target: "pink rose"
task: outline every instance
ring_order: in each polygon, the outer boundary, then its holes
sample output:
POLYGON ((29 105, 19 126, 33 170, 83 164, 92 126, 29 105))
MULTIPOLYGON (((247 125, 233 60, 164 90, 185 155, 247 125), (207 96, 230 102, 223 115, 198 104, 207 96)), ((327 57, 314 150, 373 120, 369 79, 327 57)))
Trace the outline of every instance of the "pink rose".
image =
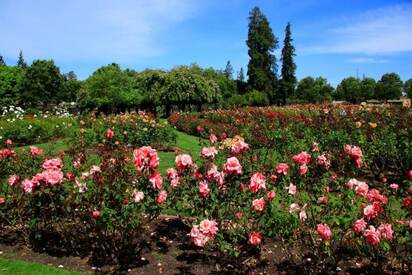
POLYGON ((139 202, 143 201, 144 197, 144 193, 140 191, 134 190, 132 194, 135 203, 139 203, 139 202))
POLYGON ((364 211, 364 215, 370 219, 375 218, 378 214, 378 213, 373 205, 369 205, 365 207, 363 213, 364 211))
POLYGON ((380 234, 378 230, 376 230, 374 226, 369 226, 369 228, 368 229, 364 231, 364 237, 367 239, 368 243, 374 246, 378 245, 380 242, 380 234))
POLYGON ((60 170, 47 170, 42 172, 43 178, 47 185, 57 185, 62 183, 63 181, 64 176, 62 171, 60 170))
POLYGON ((296 163, 300 165, 306 165, 310 162, 311 158, 311 155, 306 152, 302 152, 292 157, 292 160, 296 163))
POLYGON ((182 154, 177 156, 176 155, 175 163, 177 168, 182 170, 185 169, 190 168, 193 164, 193 162, 191 156, 187 154, 182 154))
POLYGON ((252 201, 252 205, 255 210, 259 212, 262 212, 263 211, 266 204, 266 200, 265 202, 264 198, 259 198, 261 199, 256 199, 252 201))
POLYGON ((362 219, 356 220, 352 225, 352 227, 356 233, 359 233, 365 229, 367 224, 363 218, 362 219))
POLYGON ((99 210, 94 210, 92 213, 92 218, 97 219, 99 218, 101 214, 99 210))
POLYGON ((109 128, 106 132, 106 137, 109 139, 113 138, 114 134, 114 132, 110 129, 109 128))
POLYGON ((144 171, 148 174, 148 169, 157 169, 159 164, 159 158, 155 149, 153 149, 149 146, 144 146, 142 147, 133 151, 134 164, 139 173, 143 173, 141 172, 144 171))
POLYGON ((391 184, 390 183, 389 188, 396 191, 397 189, 398 191, 399 185, 397 184, 391 184))
POLYGON ((11 139, 7 139, 5 143, 6 146, 12 146, 13 144, 12 140, 11 139))
POLYGON ((20 179, 19 176, 15 175, 13 175, 9 177, 8 180, 8 184, 13 187, 14 186, 18 183, 19 179, 20 179))
POLYGON ((213 145, 217 143, 217 139, 216 135, 212 134, 209 136, 209 140, 211 143, 213 145))
POLYGON ((63 167, 63 163, 61 159, 55 158, 57 159, 46 159, 43 163, 42 167, 44 170, 48 170, 61 169, 63 167))
POLYGON ((329 240, 331 238, 332 234, 332 233, 328 225, 326 224, 318 224, 317 227, 317 231, 321 238, 325 240, 329 240))
POLYGON ((277 179, 277 175, 273 174, 271 175, 271 179, 274 183, 277 179))
POLYGON ((198 186, 199 192, 202 197, 206 197, 209 194, 210 190, 208 187, 208 183, 205 181, 201 181, 198 186))
POLYGON ((31 180, 27 179, 25 179, 22 183, 23 188, 25 192, 30 193, 32 193, 33 189, 36 187, 36 183, 35 185, 31 180))
POLYGON ((178 177, 178 171, 177 173, 176 169, 172 168, 168 168, 166 174, 167 172, 167 177, 170 179, 174 179, 178 177))
POLYGON ((261 243, 262 239, 261 234, 259 232, 253 231, 249 234, 249 243, 252 245, 257 246, 261 243))
POLYGON ((300 176, 302 176, 307 173, 308 169, 307 165, 301 165, 300 167, 299 165, 299 169, 298 172, 300 176))
POLYGON ((215 147, 204 147, 203 149, 202 147, 201 153, 201 157, 207 159, 213 159, 218 152, 215 147))
POLYGON ((299 214, 299 219, 300 217, 301 222, 305 222, 307 220, 307 216, 306 209, 307 208, 303 207, 299 214))
POLYGON ((150 176, 149 180, 152 185, 154 189, 158 189, 159 190, 161 189, 163 180, 160 173, 158 171, 154 171, 150 176))
POLYGON ((326 154, 322 154, 317 157, 317 161, 318 165, 325 167, 327 169, 329 169, 331 165, 331 161, 330 160, 327 156, 326 154))
POLYGON ((269 200, 273 200, 274 199, 276 195, 275 191, 269 191, 267 194, 267 196, 269 200))
POLYGON ((289 168, 288 164, 284 163, 279 163, 276 167, 276 172, 279 174, 287 175, 289 170, 289 168))
POLYGON ((202 233, 203 234, 209 237, 211 237, 215 235, 217 233, 218 229, 217 224, 215 220, 210 220, 206 219, 202 221, 201 221, 199 225, 199 228, 202 233))
POLYGON ((242 219, 243 215, 243 213, 239 211, 235 213, 235 215, 238 220, 242 219))
POLYGON ((369 190, 369 191, 366 196, 366 198, 369 202, 373 202, 375 200, 381 202, 385 204, 387 203, 387 198, 385 196, 381 195, 379 191, 378 190, 373 188, 374 189, 369 190))
POLYGON ((238 175, 242 173, 242 167, 239 161, 236 157, 229 157, 223 167, 225 173, 230 174, 238 175))
POLYGON ((246 143, 242 141, 240 141, 236 142, 236 143, 232 145, 231 150, 232 154, 236 154, 242 151, 245 151, 249 149, 249 145, 246 143))
POLYGON ((258 172, 254 174, 253 175, 250 180, 249 186, 248 187, 249 191, 253 192, 257 192, 260 189, 266 190, 266 184, 265 186, 266 180, 266 178, 262 173, 258 172))
POLYGON ((329 200, 327 196, 322 196, 318 198, 317 202, 320 203, 327 203, 329 200))
POLYGON ((30 152, 32 155, 33 156, 41 155, 45 153, 44 152, 42 149, 38 149, 38 148, 34 146, 30 146, 30 152))
POLYGON ((162 192, 161 190, 156 198, 156 203, 158 204, 162 204, 166 201, 167 197, 167 192, 163 190, 162 192))
POLYGON ((5 198, 1 197, 0 198, 0 205, 6 204, 5 203, 5 198))
POLYGON ((364 182, 358 182, 358 184, 354 187, 355 191, 356 192, 358 196, 365 197, 367 195, 369 188, 368 184, 367 184, 364 182))
POLYGON ((289 187, 286 187, 286 190, 287 188, 289 194, 295 195, 297 191, 297 189, 296 185, 295 185, 292 183, 290 183, 289 187))
POLYGON ((393 237, 394 230, 393 232, 391 225, 392 224, 381 224, 378 228, 377 230, 380 234, 381 237, 387 240, 391 240, 393 237))
POLYGON ((408 179, 411 180, 412 180, 412 170, 409 170, 407 176, 408 179))

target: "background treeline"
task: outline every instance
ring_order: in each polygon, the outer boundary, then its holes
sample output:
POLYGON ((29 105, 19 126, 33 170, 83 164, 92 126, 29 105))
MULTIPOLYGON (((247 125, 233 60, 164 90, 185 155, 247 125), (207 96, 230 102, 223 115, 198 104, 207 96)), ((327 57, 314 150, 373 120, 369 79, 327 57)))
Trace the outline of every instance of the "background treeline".
POLYGON ((224 69, 202 68, 195 64, 188 66, 178 66, 169 70, 148 69, 140 72, 130 69, 123 69, 114 63, 101 67, 85 80, 79 81, 73 71, 63 75, 52 60, 34 60, 30 66, 26 64, 21 51, 16 66, 7 66, 0 54, 0 106, 17 105, 27 108, 44 108, 62 102, 76 102, 81 111, 92 111, 108 113, 130 110, 147 110, 167 116, 173 111, 182 110, 186 111, 207 108, 226 108, 242 106, 261 106, 271 104, 283 105, 293 103, 321 103, 333 100, 343 100, 353 103, 357 103, 371 99, 397 99, 404 94, 412 98, 412 78, 403 83, 397 73, 386 73, 378 81, 368 77, 359 78, 351 77, 346 78, 335 88, 328 83, 327 79, 320 77, 314 78, 309 76, 298 81, 296 77, 295 50, 293 43, 291 24, 287 22, 280 59, 276 57, 274 52, 279 46, 279 40, 273 33, 268 20, 258 7, 254 7, 249 14, 248 34, 247 41, 249 60, 246 74, 241 67, 235 78, 233 68, 229 60, 224 69), (278 75, 278 62, 281 67, 278 75))

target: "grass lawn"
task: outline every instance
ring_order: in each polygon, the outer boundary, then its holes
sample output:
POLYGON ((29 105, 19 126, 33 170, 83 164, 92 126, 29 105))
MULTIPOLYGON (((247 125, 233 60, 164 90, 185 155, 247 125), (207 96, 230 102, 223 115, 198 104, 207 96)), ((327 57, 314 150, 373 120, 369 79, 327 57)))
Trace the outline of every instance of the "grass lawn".
POLYGON ((88 273, 71 272, 60 269, 55 267, 51 267, 43 264, 33 263, 23 261, 19 260, 6 259, 0 257, 0 274, 27 275, 65 275, 86 274, 88 273))

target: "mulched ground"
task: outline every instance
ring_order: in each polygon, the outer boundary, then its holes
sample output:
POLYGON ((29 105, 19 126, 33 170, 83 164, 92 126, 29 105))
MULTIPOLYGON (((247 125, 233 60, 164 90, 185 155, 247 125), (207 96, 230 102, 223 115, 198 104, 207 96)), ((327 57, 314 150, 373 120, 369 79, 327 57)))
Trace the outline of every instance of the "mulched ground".
MULTIPOLYGON (((328 265, 328 259, 316 259, 312 253, 310 247, 303 249, 294 247, 294 244, 286 244, 280 240, 276 241, 266 240, 260 255, 252 250, 237 258, 229 257, 218 252, 200 250, 192 244, 187 235, 190 229, 177 218, 167 217, 154 222, 150 226, 151 230, 146 237, 146 244, 140 255, 134 256, 133 262, 125 271, 115 266, 94 267, 90 265, 90 257, 56 257, 43 253, 34 252, 25 246, 19 245, 2 244, 3 238, 0 238, 0 249, 3 253, 2 257, 25 260, 63 268, 67 270, 108 274, 315 274, 319 273, 330 274, 410 274, 407 269, 397 266, 395 261, 383 263, 384 269, 379 271, 369 260, 344 257, 335 265, 328 265)), ((412 270, 410 265, 409 270, 412 270)))

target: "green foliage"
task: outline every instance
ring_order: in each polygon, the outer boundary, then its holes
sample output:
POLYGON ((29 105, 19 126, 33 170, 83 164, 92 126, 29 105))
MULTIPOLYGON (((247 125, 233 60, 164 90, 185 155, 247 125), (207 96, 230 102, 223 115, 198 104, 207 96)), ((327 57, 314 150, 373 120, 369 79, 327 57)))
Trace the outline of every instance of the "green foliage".
POLYGON ((5 106, 17 104, 20 100, 20 96, 21 86, 24 76, 24 70, 18 67, 10 66, 0 66, 0 106, 5 106))
POLYGON ((226 68, 225 66, 224 72, 225 76, 229 79, 232 80, 233 78, 233 68, 230 62, 231 61, 227 61, 226 68))
POLYGON ((412 99, 412 78, 410 79, 406 81, 405 80, 404 87, 404 92, 408 98, 412 99))
POLYGON ((343 79, 339 85, 337 86, 335 96, 336 99, 342 99, 352 103, 360 103, 362 99, 361 81, 358 79, 354 77, 349 77, 344 79, 343 79))
POLYGON ((277 71, 276 58, 273 52, 278 46, 278 40, 274 35, 266 17, 258 7, 254 7, 249 14, 248 37, 246 43, 248 47, 248 54, 250 58, 248 65, 248 82, 251 88, 266 93, 273 103, 275 96, 275 86, 277 79, 276 75, 277 71))
POLYGON ((0 66, 6 66, 6 64, 4 60, 2 55, 0 53, 0 66))
POLYGON ((289 22, 286 27, 285 32, 284 46, 282 50, 282 61, 281 80, 279 90, 279 94, 278 98, 284 106, 286 103, 286 98, 291 97, 294 95, 295 88, 297 80, 295 74, 296 68, 296 64, 294 63, 295 49, 292 43, 293 40, 291 36, 291 26, 289 22))
POLYGON ((385 73, 378 82, 376 86, 376 93, 375 91, 376 98, 381 99, 387 100, 390 99, 397 99, 401 96, 401 92, 403 85, 402 80, 401 80, 399 75, 395 73, 385 73))
POLYGON ((21 89, 21 97, 23 106, 34 107, 39 105, 46 105, 57 102, 62 86, 62 79, 59 68, 56 66, 52 60, 35 60, 25 71, 25 76, 22 82, 21 89))
POLYGON ((77 78, 74 72, 70 71, 69 73, 63 75, 63 81, 61 89, 58 100, 60 101, 67 102, 75 102, 81 87, 81 81, 77 80, 77 78))
POLYGON ((18 59, 17 63, 17 67, 24 69, 28 68, 27 67, 27 64, 24 59, 23 56, 23 54, 21 50, 20 50, 18 59))
POLYGON ((296 91, 296 99, 304 102, 315 103, 320 103, 327 102, 331 100, 332 93, 334 89, 327 81, 325 78, 319 77, 315 79, 309 76, 308 77, 301 79, 298 84, 296 91))
POLYGON ((375 97, 376 83, 375 79, 366 77, 367 78, 363 78, 361 82, 361 98, 363 101, 376 98, 375 97))
POLYGON ((87 79, 84 82, 78 96, 79 107, 84 110, 86 109, 90 110, 95 108, 99 111, 106 113, 111 113, 117 110, 122 110, 129 107, 135 107, 141 102, 142 98, 140 91, 134 87, 133 78, 126 72, 120 69, 119 65, 113 63, 109 65, 102 67, 97 70, 87 79))

